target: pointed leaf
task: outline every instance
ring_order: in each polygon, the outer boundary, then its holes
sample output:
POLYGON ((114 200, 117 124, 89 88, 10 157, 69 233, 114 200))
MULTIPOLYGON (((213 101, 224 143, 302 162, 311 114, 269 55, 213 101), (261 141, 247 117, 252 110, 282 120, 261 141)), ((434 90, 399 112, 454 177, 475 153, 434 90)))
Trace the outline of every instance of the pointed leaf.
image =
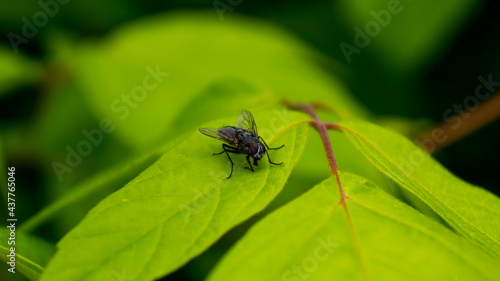
POLYGON ((335 178, 329 178, 303 195, 259 222, 239 241, 223 259, 207 280, 213 281, 234 280, 284 281, 315 280, 426 280, 497 280, 500 273, 498 261, 466 240, 433 220, 426 217, 387 194, 366 179, 347 173, 341 173, 341 181, 349 196, 346 202, 349 217, 342 205, 337 205, 340 196, 335 178))
MULTIPOLYGON (((197 131, 193 132, 169 151, 158 161, 122 189, 108 197, 92 210, 87 217, 58 244, 60 249, 49 265, 42 280, 109 280, 118 274, 125 274, 137 280, 152 280, 171 272, 202 252, 230 229, 262 209, 279 193, 304 149, 308 134, 307 116, 299 113, 274 111, 254 114, 260 133, 271 147, 284 144, 284 148, 270 152, 272 160, 285 162, 283 166, 271 166, 264 158, 254 172, 244 169, 246 163, 243 156, 232 155, 235 166, 231 179, 225 179, 229 175, 227 155, 212 156, 212 152, 221 152, 221 142, 204 136, 197 131)), ((235 118, 219 120, 205 125, 209 128, 234 123, 235 118)))
POLYGON ((467 238, 495 255, 500 256, 500 199, 487 191, 472 185, 458 178, 449 172, 435 160, 421 149, 402 136, 390 131, 360 120, 353 120, 340 123, 343 131, 358 150, 364 155, 378 168, 384 173, 426 203, 454 229, 467 238))

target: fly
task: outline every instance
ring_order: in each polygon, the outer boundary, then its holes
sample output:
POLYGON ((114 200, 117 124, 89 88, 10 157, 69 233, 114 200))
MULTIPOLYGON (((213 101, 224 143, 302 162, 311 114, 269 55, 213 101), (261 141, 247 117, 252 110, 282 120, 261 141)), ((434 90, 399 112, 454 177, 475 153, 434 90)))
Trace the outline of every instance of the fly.
POLYGON ((249 165, 249 167, 244 168, 254 171, 250 158, 251 156, 253 159, 253 165, 258 166, 257 160, 261 160, 265 153, 270 164, 277 165, 282 165, 283 163, 275 163, 271 161, 268 150, 276 150, 285 146, 283 145, 276 148, 269 148, 263 138, 258 135, 257 128, 252 114, 248 111, 244 110, 239 115, 235 123, 235 126, 226 126, 218 129, 214 128, 200 128, 199 131, 203 134, 208 136, 226 142, 222 145, 223 151, 219 153, 213 153, 213 155, 219 155, 225 152, 231 163, 231 172, 227 180, 232 176, 234 163, 228 153, 241 154, 247 154, 246 159, 249 165))

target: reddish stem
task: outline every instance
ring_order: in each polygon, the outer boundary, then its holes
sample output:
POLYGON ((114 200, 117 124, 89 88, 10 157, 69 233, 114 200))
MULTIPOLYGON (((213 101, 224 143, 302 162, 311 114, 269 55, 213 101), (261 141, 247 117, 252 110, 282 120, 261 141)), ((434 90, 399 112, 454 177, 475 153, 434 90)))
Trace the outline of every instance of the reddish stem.
MULTIPOLYGON (((319 133, 324 147, 331 172, 336 177, 341 197, 340 202, 332 209, 335 210, 338 205, 342 205, 346 215, 346 217, 353 240, 359 256, 363 264, 365 264, 360 245, 353 226, 345 201, 346 198, 350 198, 345 193, 342 187, 338 173, 338 169, 329 137, 327 131, 327 129, 341 130, 340 125, 333 123, 328 123, 321 121, 314 109, 319 108, 318 104, 303 104, 301 103, 295 104, 285 101, 284 103, 291 109, 299 110, 304 112, 311 116, 314 120, 309 122, 309 124, 315 127, 319 133)), ((368 279, 371 279, 367 271, 365 265, 363 272, 368 279)))
POLYGON ((452 117, 448 120, 424 133, 417 138, 422 148, 431 154, 467 136, 484 126, 500 118, 500 92, 481 103, 478 108, 473 111, 461 112, 452 117), (457 123, 450 123, 448 122, 454 118, 461 121, 457 127, 457 123), (433 146, 431 147, 424 145, 425 142, 430 142, 433 146), (438 133, 442 137, 437 137, 438 133))
POLYGON ((296 104, 292 104, 288 103, 287 106, 292 109, 299 110, 304 112, 311 116, 315 120, 308 123, 316 128, 320 135, 325 151, 330 169, 332 174, 336 177, 341 197, 339 204, 344 205, 345 209, 345 199, 347 196, 343 190, 338 173, 338 167, 334 156, 333 151, 327 130, 328 128, 333 129, 339 129, 339 125, 332 123, 326 123, 322 121, 316 113, 313 105, 309 104, 304 104, 300 103, 296 104))
POLYGON ((327 129, 331 129, 341 131, 341 128, 338 124, 334 123, 324 123, 327 128, 327 129))

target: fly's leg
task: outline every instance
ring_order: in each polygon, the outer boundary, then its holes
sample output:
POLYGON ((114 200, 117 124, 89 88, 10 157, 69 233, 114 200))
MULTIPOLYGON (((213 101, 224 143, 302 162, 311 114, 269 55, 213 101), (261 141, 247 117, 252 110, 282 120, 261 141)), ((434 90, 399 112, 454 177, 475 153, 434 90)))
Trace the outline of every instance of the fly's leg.
POLYGON ((237 153, 237 152, 236 148, 230 146, 225 144, 222 144, 223 150, 222 152, 218 153, 213 153, 213 155, 219 155, 225 152, 237 153))
POLYGON ((245 168, 250 170, 253 171, 254 171, 254 170, 249 158, 250 158, 250 155, 248 155, 247 154, 246 159, 250 167, 249 169, 249 167, 245 167, 245 168))
POLYGON ((281 148, 285 146, 283 144, 282 146, 275 148, 270 148, 267 144, 262 137, 259 136, 259 139, 263 142, 267 149, 268 150, 276 150, 281 148))
POLYGON ((283 163, 284 162, 279 163, 275 163, 271 161, 268 150, 276 150, 281 148, 285 146, 283 144, 282 146, 275 148, 269 148, 267 144, 262 137, 259 136, 259 139, 263 142, 267 149, 266 152, 267 157, 270 164, 277 165, 282 165, 283 163))
POLYGON ((268 150, 276 150, 281 148, 285 146, 286 145, 282 145, 282 146, 275 148, 271 148, 267 147, 268 150))
POLYGON ((275 165, 282 165, 283 163, 284 162, 276 163, 272 162, 269 155, 268 151, 266 149, 266 153, 269 163, 275 165))
POLYGON ((231 172, 229 176, 229 177, 226 178, 228 179, 232 176, 234 163, 233 162, 229 155, 229 151, 231 153, 238 153, 236 149, 235 148, 225 144, 222 144, 223 150, 222 152, 218 153, 213 153, 213 155, 219 155, 225 152, 232 165, 231 166, 231 172))

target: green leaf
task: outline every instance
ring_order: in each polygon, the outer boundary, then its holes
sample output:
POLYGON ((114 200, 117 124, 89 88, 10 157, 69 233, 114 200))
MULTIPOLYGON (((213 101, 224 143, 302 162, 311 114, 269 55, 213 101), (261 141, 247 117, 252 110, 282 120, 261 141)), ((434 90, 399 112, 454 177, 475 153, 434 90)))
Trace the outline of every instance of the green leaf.
POLYGON ((29 83, 33 82, 37 79, 39 79, 42 73, 40 66, 24 57, 20 54, 16 54, 13 49, 8 49, 4 47, 0 46, 0 68, 2 75, 0 75, 0 97, 6 93, 11 89, 24 83, 29 83))
MULTIPOLYGON (((3 227, 0 230, 0 259, 4 265, 5 264, 10 261, 10 257, 6 256, 11 253, 10 248, 15 247, 15 274, 21 273, 29 279, 32 280, 39 280, 43 272, 44 267, 53 254, 55 250, 54 246, 43 240, 21 231, 15 229, 15 240, 10 240, 8 239, 11 233, 9 229, 3 227), (9 245, 7 241, 14 241, 15 244, 9 245)), ((7 271, 10 266, 9 264, 7 269, 2 268, 2 271, 7 271)), ((1 274, 0 276, 6 275, 5 274, 1 274)), ((9 271, 8 274, 12 274, 9 271)))
MULTIPOLYGON (((132 147, 139 149, 156 141, 177 126, 176 122, 183 113, 189 111, 194 121, 198 113, 188 107, 216 83, 220 86, 224 83, 231 85, 231 79, 256 89, 257 95, 251 95, 246 98, 254 101, 265 93, 269 99, 286 98, 296 101, 302 101, 306 93, 308 101, 321 101, 326 104, 342 104, 338 113, 344 116, 363 116, 363 110, 349 95, 338 79, 314 63, 315 53, 301 42, 275 26, 235 15, 229 24, 220 21, 213 11, 191 13, 184 11, 150 17, 124 26, 100 42, 83 44, 77 49, 76 80, 84 91, 88 102, 97 118, 111 118, 116 126, 116 135, 132 147), (141 87, 149 89, 141 94, 141 87), (199 32, 199 26, 203 26, 203 32, 199 32), (198 34, 195 36, 186 36, 186 34, 198 34)), ((217 114, 221 107, 216 94, 211 96, 217 100, 208 100, 202 111, 217 114)), ((239 112, 245 104, 243 100, 231 104, 239 112)), ((227 116, 218 114, 218 118, 227 116)))
MULTIPOLYGON (((355 0, 353 1, 340 1, 336 2, 346 20, 353 39, 347 43, 359 48, 354 38, 360 33, 354 31, 355 26, 359 28, 368 41, 366 48, 372 48, 377 56, 385 58, 384 63, 391 66, 396 71, 406 71, 420 67, 426 63, 448 43, 460 30, 466 20, 476 12, 483 1, 465 0, 446 0, 437 2, 419 1, 379 0, 355 0)), ((360 37, 360 44, 365 44, 366 40, 360 37)))
POLYGON ((98 174, 90 179, 75 187, 62 197, 38 212, 32 217, 21 224, 20 229, 26 231, 31 231, 50 220, 62 212, 66 211, 70 208, 77 206, 79 210, 84 209, 81 205, 81 201, 89 200, 89 197, 96 196, 96 194, 103 196, 102 193, 108 194, 122 186, 136 176, 148 166, 159 158, 159 153, 153 152, 130 160, 126 163, 122 163, 98 174))
POLYGON ((352 120, 339 123, 343 131, 356 148, 374 164, 380 170, 400 185, 415 195, 434 210, 445 221, 455 230, 471 241, 493 254, 500 256, 500 201, 498 197, 483 189, 468 183, 453 175, 421 149, 402 136, 390 131, 360 120, 352 120))
MULTIPOLYGON (((229 175, 228 158, 224 155, 213 156, 212 153, 221 151, 221 142, 207 137, 195 130, 164 154, 162 158, 127 185, 98 204, 81 223, 57 244, 60 249, 50 263, 42 280, 108 280, 117 274, 125 274, 137 280, 153 280, 173 271, 206 249, 230 229, 264 208, 281 190, 304 149, 309 132, 308 115, 285 111, 280 115, 275 111, 261 113, 253 112, 260 132, 272 148, 285 143, 285 148, 270 152, 272 160, 285 162, 283 166, 272 166, 263 159, 253 173, 243 168, 246 164, 244 157, 232 155, 235 166, 231 179, 225 179, 229 175)), ((211 122, 205 126, 214 127, 234 123, 235 117, 211 122)))
POLYGON ((340 173, 341 181, 349 197, 346 202, 347 213, 338 203, 340 197, 335 177, 329 178, 308 192, 259 222, 238 242, 222 260, 207 280, 213 281, 226 280, 257 280, 261 281, 272 280, 298 281, 303 280, 423 280, 427 281, 460 280, 497 280, 500 275, 499 261, 440 224, 426 217, 392 197, 364 178, 349 173, 340 173))
POLYGON ((244 80, 236 78, 230 78, 228 79, 222 79, 214 81, 199 93, 196 98, 185 105, 175 117, 172 123, 176 125, 166 128, 164 138, 167 139, 177 135, 181 135, 191 131, 208 120, 214 120, 222 117, 231 116, 237 116, 243 108, 250 110, 273 109, 279 103, 279 99, 274 93, 260 89, 244 80))
MULTIPOLYGON (((7 206, 6 202, 8 202, 8 189, 7 182, 8 178, 7 173, 1 173, 0 176, 0 182, 1 180, 0 188, 2 189, 0 192, 2 199, 3 203, 1 204, 2 208, 7 206)), ((4 148, 3 139, 0 135, 0 170, 3 171, 7 171, 6 160, 4 154, 4 148)))

